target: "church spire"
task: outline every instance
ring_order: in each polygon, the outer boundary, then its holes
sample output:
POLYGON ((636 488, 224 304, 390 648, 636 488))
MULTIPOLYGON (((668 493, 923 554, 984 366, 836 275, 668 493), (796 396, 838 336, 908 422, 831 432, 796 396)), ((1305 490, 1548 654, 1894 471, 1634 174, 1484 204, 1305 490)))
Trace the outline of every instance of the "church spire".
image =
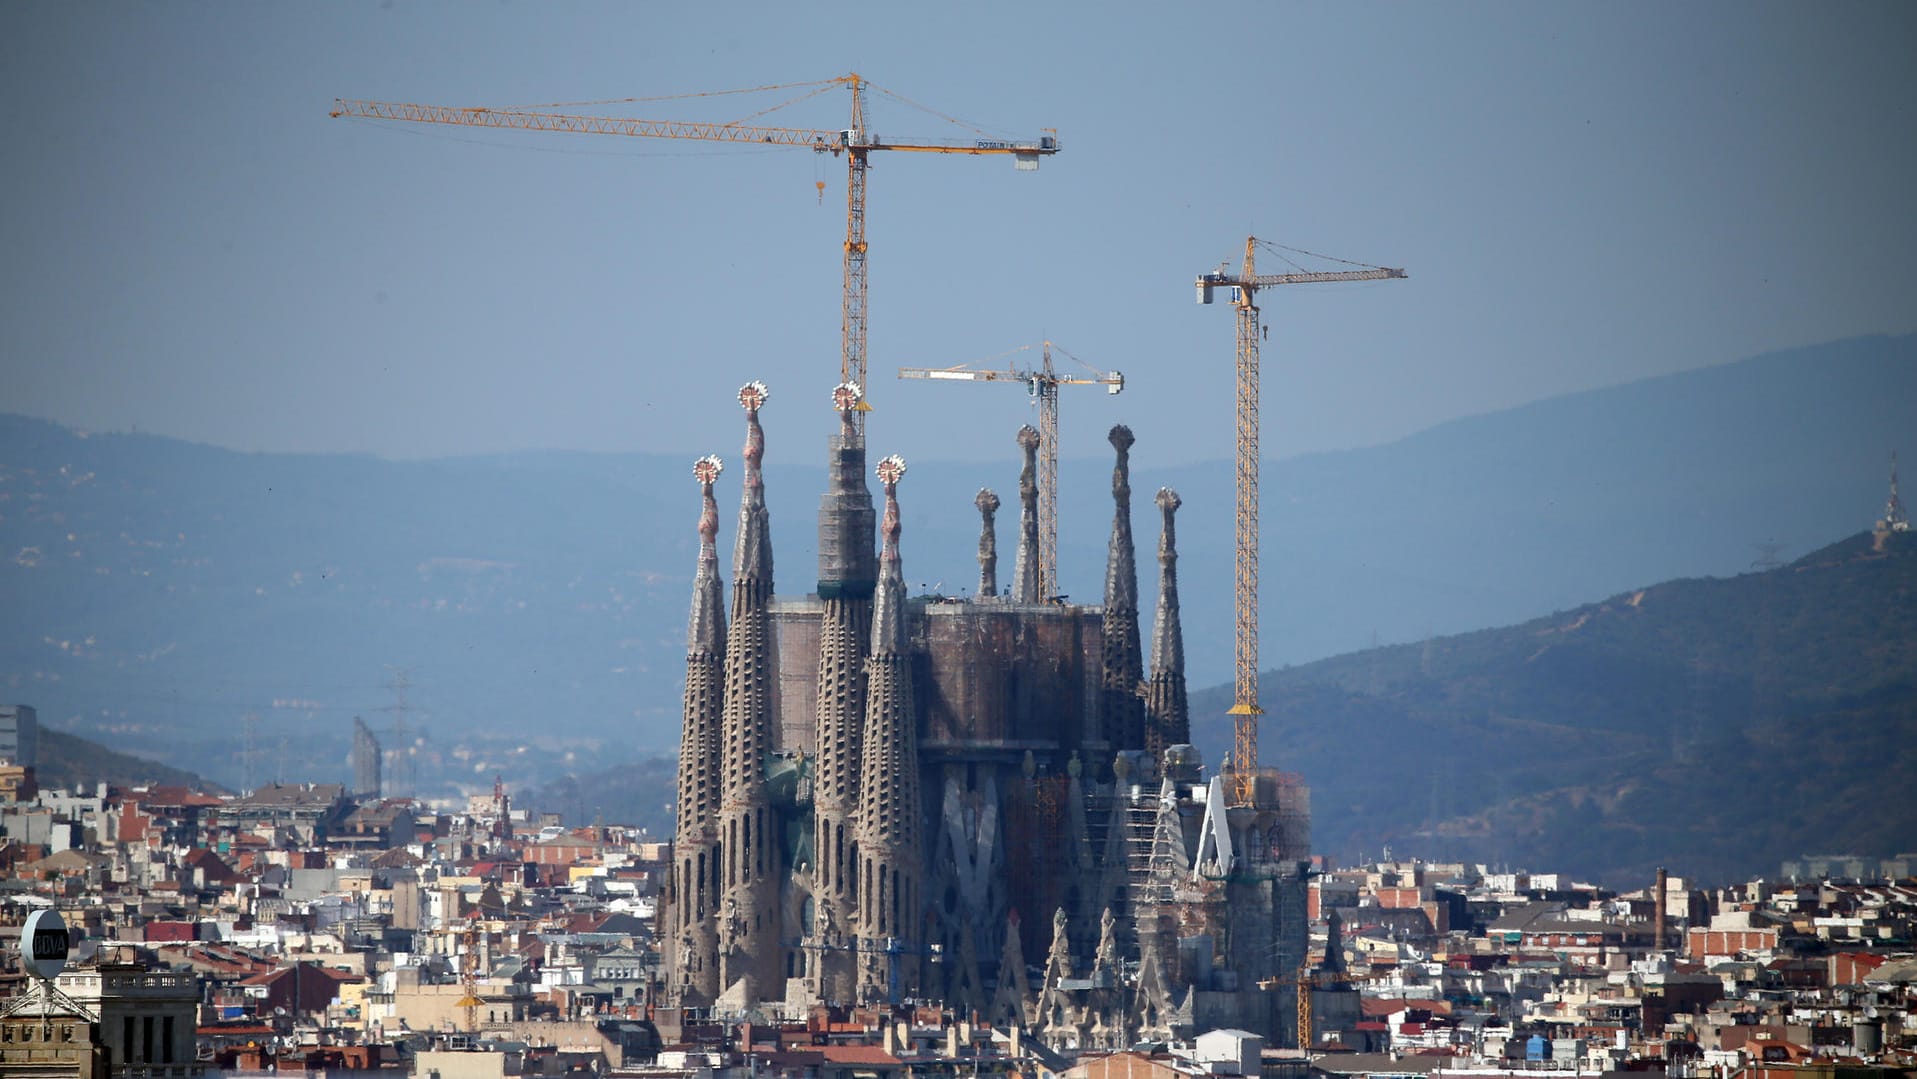
POLYGON ((1036 457, 1041 438, 1037 429, 1028 424, 1021 427, 1015 437, 1024 454, 1019 483, 1021 505, 1020 528, 1011 598, 1016 603, 1032 604, 1042 601, 1039 585, 1036 457))
POLYGON ((769 597, 772 574, 772 555, 761 465, 764 451, 764 434, 759 422, 759 410, 769 398, 769 392, 762 382, 754 381, 741 388, 738 398, 747 416, 747 438, 742 453, 745 462, 740 514, 740 528, 735 543, 734 567, 735 593, 748 579, 763 584, 769 597))
POLYGON ((1130 516, 1129 451, 1135 440, 1130 428, 1122 424, 1111 427, 1108 438, 1117 453, 1112 478, 1114 513, 1104 591, 1101 690, 1104 738, 1114 747, 1129 750, 1144 747, 1144 718, 1139 693, 1144 678, 1139 636, 1137 575, 1130 516))
POLYGON ((896 487, 906 470, 903 458, 888 455, 876 467, 884 488, 883 547, 873 613, 870 654, 865 662, 867 692, 857 823, 858 880, 859 998, 868 1001, 887 997, 895 963, 901 988, 917 993, 922 919, 919 772, 910 656, 906 628, 905 592, 899 544, 901 526, 896 487))
POLYGON ((718 899, 710 866, 715 856, 716 820, 720 791, 726 627, 716 545, 718 514, 713 485, 724 468, 718 456, 706 456, 695 462, 693 472, 701 488, 703 506, 697 528, 700 540, 689 623, 673 870, 670 882, 670 920, 665 945, 669 998, 682 1006, 708 1004, 716 996, 718 971, 716 912, 718 899))
POLYGON ((857 384, 846 382, 834 387, 831 397, 839 419, 839 430, 829 443, 829 488, 821 499, 818 519, 820 620, 815 707, 812 894, 814 909, 809 958, 811 979, 817 999, 835 1002, 852 1001, 855 988, 854 957, 842 945, 854 928, 858 901, 854 893, 856 833, 867 690, 865 664, 869 650, 876 574, 873 556, 874 509, 864 473, 865 444, 856 422, 863 394, 857 384))
POLYGON ((823 600, 843 596, 869 600, 876 577, 873 553, 874 507, 865 476, 865 445, 856 422, 863 392, 856 383, 846 382, 833 388, 832 399, 840 421, 840 429, 829 441, 828 491, 821 497, 818 531, 819 572, 818 593, 823 600))
POLYGON ((1119 424, 1109 429, 1108 440, 1117 452, 1112 477, 1112 490, 1115 512, 1108 550, 1108 561, 1104 595, 1104 603, 1108 609, 1116 605, 1130 608, 1135 614, 1137 605, 1137 586, 1135 560, 1130 517, 1129 452, 1136 439, 1127 425, 1119 424))
POLYGON ((1172 488, 1161 488, 1154 499, 1162 514, 1162 529, 1159 547, 1160 585, 1152 637, 1151 674, 1145 697, 1145 749, 1160 757, 1168 746, 1188 743, 1190 736, 1176 567, 1175 514, 1182 501, 1172 488))
POLYGON ((700 545, 695 571, 694 590, 688 630, 688 652, 709 654, 722 659, 725 651, 725 627, 723 603, 723 584, 720 578, 716 545, 718 514, 713 485, 723 470, 722 460, 714 454, 695 461, 694 474, 702 490, 703 508, 697 527, 700 545))
POLYGON ((763 383, 754 381, 741 388, 738 398, 747 418, 744 477, 735 561, 731 626, 727 641, 723 719, 724 781, 720 806, 718 856, 723 890, 719 912, 720 984, 727 994, 736 988, 745 1000, 783 995, 775 885, 780 870, 768 794, 764 780, 764 760, 771 747, 770 725, 772 680, 768 605, 772 592, 772 554, 761 467, 765 441, 758 414, 769 395, 763 383))
POLYGON ((997 595, 997 555, 995 525, 995 514, 1000 506, 1000 498, 990 489, 981 489, 975 498, 975 505, 981 513, 981 531, 977 556, 980 567, 980 575, 977 598, 989 598, 997 595))
POLYGON ((899 541, 902 529, 896 494, 897 484, 907 470, 903 458, 896 454, 880 460, 877 471, 883 483, 885 506, 881 525, 882 543, 879 583, 875 595, 871 647, 871 655, 903 654, 906 650, 903 604, 905 597, 899 541))

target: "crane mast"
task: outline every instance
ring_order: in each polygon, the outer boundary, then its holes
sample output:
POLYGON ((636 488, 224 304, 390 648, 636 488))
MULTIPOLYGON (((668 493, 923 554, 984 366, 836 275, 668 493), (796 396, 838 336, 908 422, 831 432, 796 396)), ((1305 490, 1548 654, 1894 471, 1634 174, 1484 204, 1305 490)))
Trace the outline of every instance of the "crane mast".
MULTIPOLYGON (((1122 392, 1125 383, 1123 373, 1093 371, 1091 376, 1059 376, 1052 363, 1053 342, 1042 341, 1042 363, 1037 369, 1012 367, 1002 370, 968 370, 963 365, 939 369, 908 367, 899 368, 900 379, 919 379, 1022 383, 1038 406, 1040 421, 1038 528, 1039 532, 1038 572, 1040 596, 1054 595, 1057 587, 1057 559, 1058 387, 1062 385, 1105 385, 1110 396, 1122 392)), ((1022 351, 1033 346, 1026 345, 1012 351, 1022 351)))
MULTIPOLYGON (((853 147, 864 142, 864 122, 861 80, 855 74, 851 78, 851 125, 847 142, 847 222, 843 253, 842 330, 841 384, 850 383, 865 391, 869 390, 866 379, 867 309, 867 250, 865 214, 867 168, 867 150, 853 147)), ((857 434, 863 439, 866 414, 871 408, 863 392, 854 413, 857 434)))
POLYGON ((1046 341, 1043 349, 1041 370, 1028 384, 1038 405, 1041 443, 1038 512, 1039 537, 1038 580, 1041 601, 1059 592, 1057 568, 1058 418, 1058 380, 1052 365, 1050 341, 1046 341))
POLYGON ((471 915, 462 934, 461 978, 464 994, 457 1004, 464 1011, 466 1031, 469 1035, 478 1031, 477 1009, 485 1003, 476 995, 480 964, 479 947, 479 910, 474 910, 471 915))
MULTIPOLYGON (((1013 157, 1018 171, 1036 170, 1040 157, 1057 153, 1058 137, 1049 131, 1036 139, 884 140, 866 130, 864 92, 869 83, 855 72, 808 86, 847 86, 851 95, 850 126, 838 131, 727 123, 644 120, 514 108, 447 107, 337 98, 330 116, 552 132, 695 140, 809 148, 818 153, 845 154, 848 168, 846 234, 843 247, 842 346, 840 380, 867 390, 867 292, 866 183, 870 152, 879 151, 1013 157)), ((862 441, 867 404, 862 400, 855 419, 862 441)))
POLYGON ((1292 284, 1380 280, 1407 277, 1403 269, 1372 267, 1355 271, 1305 272, 1260 276, 1256 271, 1255 256, 1258 239, 1247 236, 1240 275, 1232 276, 1220 270, 1196 278, 1198 303, 1210 304, 1216 287, 1231 287, 1231 302, 1236 311, 1235 428, 1234 699, 1228 713, 1234 719, 1234 742, 1226 793, 1233 805, 1251 805, 1255 800, 1255 779, 1258 769, 1259 665, 1259 552, 1261 536, 1259 502, 1260 425, 1260 344, 1262 332, 1256 294, 1260 288, 1292 284))

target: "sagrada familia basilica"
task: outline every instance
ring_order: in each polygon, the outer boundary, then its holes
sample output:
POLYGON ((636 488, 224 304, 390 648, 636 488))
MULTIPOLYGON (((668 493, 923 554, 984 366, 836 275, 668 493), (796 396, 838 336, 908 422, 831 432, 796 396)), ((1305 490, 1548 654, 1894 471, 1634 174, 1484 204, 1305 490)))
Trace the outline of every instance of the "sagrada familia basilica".
POLYGON ((1069 1046, 1114 1046, 1229 1025, 1283 1040, 1295 1021, 1297 969, 1305 957, 1309 827, 1308 792, 1298 778, 1270 771, 1229 790, 1190 744, 1177 580, 1176 492, 1157 491, 1159 591, 1144 653, 1132 532, 1128 427, 1112 427, 1114 514, 1101 605, 1071 604, 1039 593, 1036 429, 1020 429, 1019 539, 1008 588, 998 587, 995 493, 980 491, 979 587, 966 599, 906 595, 901 458, 887 456, 875 466, 884 508, 874 511, 856 385, 834 390, 840 430, 829 441, 829 480, 818 510, 818 573, 807 595, 778 595, 763 478, 765 385, 741 389, 746 431, 729 605, 718 556, 720 460, 704 457, 694 467, 703 500, 689 627, 673 870, 659 921, 670 1004, 714 1013, 797 1012, 819 1005, 934 1000, 1069 1046))

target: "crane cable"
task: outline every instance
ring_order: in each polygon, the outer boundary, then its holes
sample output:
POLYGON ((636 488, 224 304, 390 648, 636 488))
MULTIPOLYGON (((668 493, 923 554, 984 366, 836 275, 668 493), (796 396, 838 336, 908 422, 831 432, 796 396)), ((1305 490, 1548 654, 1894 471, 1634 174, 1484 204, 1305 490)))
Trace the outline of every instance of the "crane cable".
MULTIPOLYGON (((737 126, 811 99, 845 84, 849 80, 842 77, 828 80, 770 84, 755 87, 661 95, 524 104, 487 107, 490 112, 521 112, 713 98, 794 89, 807 89, 806 93, 756 111, 734 120, 721 122, 719 126, 737 126)), ((1007 129, 995 131, 933 109, 870 81, 864 81, 864 86, 902 104, 983 137, 1003 137, 1007 129)))
POLYGON ((604 105, 629 104, 726 96, 808 87, 827 89, 842 83, 840 79, 773 84, 748 88, 695 92, 680 94, 518 105, 496 107, 494 111, 518 111, 575 108, 604 105))
POLYGON ((991 137, 1005 135, 1009 129, 1003 129, 995 132, 930 108, 883 87, 868 81, 865 86, 902 104, 970 131, 977 135, 991 137))
MULTIPOLYGON (((448 131, 418 129, 398 126, 398 122, 389 118, 361 116, 343 116, 343 120, 407 136, 454 142, 496 149, 510 149, 554 154, 635 158, 678 158, 758 155, 791 152, 810 148, 790 145, 739 145, 703 150, 681 149, 653 149, 595 150, 557 146, 536 145, 521 141, 515 145, 500 141, 461 135, 448 131)), ((504 113, 510 110, 496 109, 491 111, 504 113)))
POLYGON ((1053 352, 1066 357, 1095 375, 1104 375, 1105 373, 1061 347, 1054 341, 1037 343, 1028 343, 988 356, 947 367, 939 370, 958 371, 970 369, 985 369, 975 367, 1037 348, 1041 344, 1049 344, 1053 352))
POLYGON ((1298 265, 1281 253, 1288 252, 1366 269, 1383 269, 1387 267, 1332 256, 1328 256, 1264 240, 1255 240, 1256 244, 1296 266, 1298 265))
POLYGON ((1053 351, 1070 359, 1093 374, 1102 376, 1107 373, 1102 371, 1071 353, 1052 341, 1051 346, 1053 351))

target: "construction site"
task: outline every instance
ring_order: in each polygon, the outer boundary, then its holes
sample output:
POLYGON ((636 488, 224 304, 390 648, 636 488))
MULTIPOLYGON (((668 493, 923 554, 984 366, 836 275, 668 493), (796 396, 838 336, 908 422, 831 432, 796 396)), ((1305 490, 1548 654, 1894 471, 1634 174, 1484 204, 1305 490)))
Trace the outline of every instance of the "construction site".
POLYGON ((1325 960, 1310 960, 1311 815, 1305 780, 1262 765, 1258 747, 1259 289, 1281 285, 1402 278, 1392 267, 1259 275, 1254 262, 1264 243, 1247 238, 1241 267, 1197 276, 1199 303, 1225 296, 1236 316, 1236 458, 1233 751, 1225 761, 1205 762, 1191 742, 1179 604, 1176 491, 1155 491, 1158 598, 1147 628, 1140 606, 1127 426, 1110 428, 1112 517, 1101 602, 1072 604, 1057 594, 1058 387, 1073 384, 1125 388, 1117 371, 1061 377, 1047 341, 1035 368, 902 368, 900 378, 1012 383, 1029 390, 1040 416, 1010 439, 1021 460, 1011 572, 1000 580, 996 492, 980 490, 977 588, 966 598, 908 595, 903 574, 911 501, 903 459, 867 460, 866 192, 869 155, 883 151, 1011 158, 1020 171, 1061 150, 1055 133, 1026 140, 887 140, 864 124, 865 81, 855 74, 816 85, 850 92, 849 125, 828 130, 619 119, 563 113, 340 101, 335 116, 800 147, 847 160, 840 370, 792 393, 798 407, 831 407, 837 415, 817 517, 817 575, 778 592, 764 478, 771 390, 756 381, 736 391, 744 419, 736 529, 721 536, 719 494, 727 463, 713 456, 696 461, 698 550, 689 621, 672 874, 656 923, 668 1006, 691 1015, 802 1017, 817 1008, 931 1002, 1031 1033, 1057 1048, 1113 1048, 1232 1027, 1293 1046, 1357 1021, 1355 997, 1341 981, 1334 916, 1325 960), (730 597, 718 551, 730 542, 730 597))

